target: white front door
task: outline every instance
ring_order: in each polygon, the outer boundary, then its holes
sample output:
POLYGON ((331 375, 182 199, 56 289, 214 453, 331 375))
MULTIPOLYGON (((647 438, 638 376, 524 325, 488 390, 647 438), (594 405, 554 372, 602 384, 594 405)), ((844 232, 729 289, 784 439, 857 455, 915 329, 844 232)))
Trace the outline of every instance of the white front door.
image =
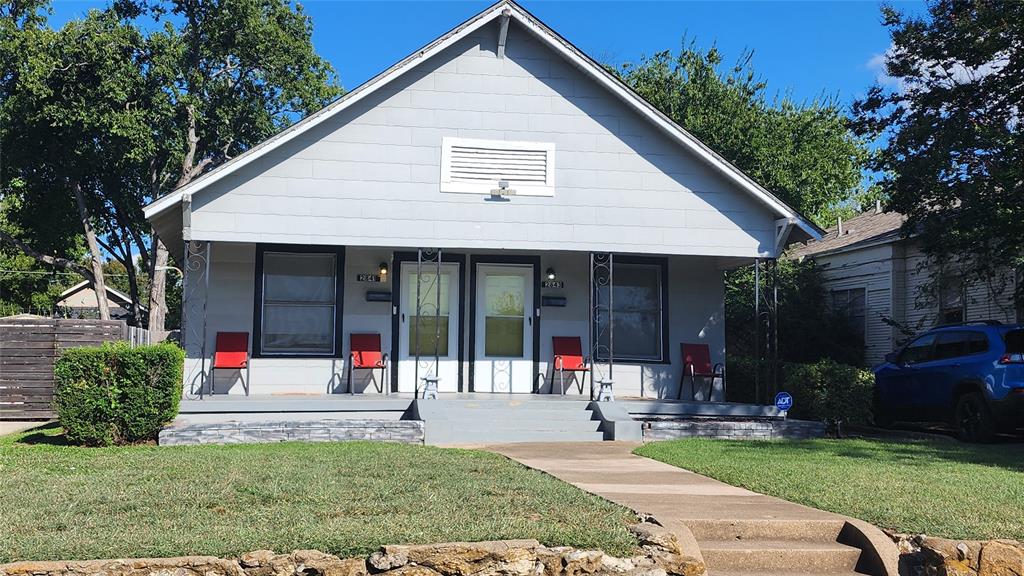
POLYGON ((477 272, 475 326, 474 392, 513 393, 531 393, 533 389, 533 266, 478 264, 477 272))
POLYGON ((456 392, 458 388, 459 269, 458 264, 448 263, 442 264, 439 278, 433 264, 422 266, 422 278, 417 275, 416 264, 407 262, 402 265, 399 318, 399 340, 398 391, 411 393, 417 390, 417 377, 422 391, 425 376, 435 375, 439 377, 438 390, 442 392, 456 392), (417 323, 417 285, 419 289, 419 318, 417 323), (415 361, 417 348, 419 352, 419 362, 415 361))

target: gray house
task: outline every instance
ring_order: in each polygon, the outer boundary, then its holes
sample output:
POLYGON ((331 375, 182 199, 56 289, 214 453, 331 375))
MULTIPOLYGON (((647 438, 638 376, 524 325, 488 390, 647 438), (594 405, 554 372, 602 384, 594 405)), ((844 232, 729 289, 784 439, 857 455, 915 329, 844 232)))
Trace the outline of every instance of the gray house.
POLYGON ((908 339, 911 335, 939 324, 987 320, 1005 322, 1024 321, 1024 311, 1014 306, 1014 292, 1021 279, 1009 270, 988 282, 966 281, 955 266, 941 268, 923 254, 913 238, 902 238, 900 230, 905 218, 899 213, 883 211, 880 207, 859 215, 828 230, 823 238, 793 248, 787 255, 794 258, 811 258, 822 267, 833 306, 846 311, 861 329, 865 347, 865 364, 872 365, 882 362, 886 354, 908 339))
MULTIPOLYGON (((377 335, 389 360, 386 370, 356 371, 354 391, 412 393, 435 384, 440 393, 580 393, 575 373, 571 386, 560 382, 553 362, 555 337, 578 338, 598 380, 613 380, 616 395, 668 398, 709 395, 679 388, 683 369, 680 343, 707 344, 713 362, 724 362, 723 270, 779 255, 788 242, 818 237, 820 230, 631 91, 599 65, 515 3, 504 0, 483 11, 328 106, 233 160, 146 207, 144 213, 186 270, 183 339, 187 351, 186 390, 220 394, 318 394, 346 392, 352 335, 377 335), (222 332, 245 333, 251 357, 248 383, 229 371, 211 371, 210 360, 222 332)), ((721 380, 709 394, 721 400, 721 380)))

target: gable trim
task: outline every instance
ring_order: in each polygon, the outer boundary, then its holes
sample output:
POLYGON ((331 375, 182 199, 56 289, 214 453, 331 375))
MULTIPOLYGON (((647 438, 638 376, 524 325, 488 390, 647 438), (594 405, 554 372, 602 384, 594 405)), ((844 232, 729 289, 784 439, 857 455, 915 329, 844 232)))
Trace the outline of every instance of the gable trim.
POLYGON ((654 124, 668 135, 782 217, 794 219, 794 223, 812 238, 821 238, 823 232, 819 228, 650 104, 584 53, 511 0, 501 0, 493 5, 330 104, 201 177, 144 207, 145 218, 151 219, 182 200, 185 195, 192 194, 220 180, 337 114, 490 22, 505 15, 514 18, 536 37, 565 58, 573 65, 654 124))

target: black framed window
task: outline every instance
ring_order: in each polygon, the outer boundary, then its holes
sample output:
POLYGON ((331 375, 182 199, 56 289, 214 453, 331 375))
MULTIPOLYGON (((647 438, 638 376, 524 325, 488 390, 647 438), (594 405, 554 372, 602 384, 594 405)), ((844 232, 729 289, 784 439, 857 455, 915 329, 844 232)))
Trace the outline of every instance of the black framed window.
POLYGON ((865 305, 866 297, 866 292, 865 288, 853 288, 855 289, 837 290, 832 291, 832 302, 833 310, 847 317, 861 340, 864 341, 866 330, 866 309, 865 305))
MULTIPOLYGON (((613 352, 615 361, 634 362, 668 362, 668 351, 667 260, 660 258, 651 258, 615 256, 613 268, 612 311, 612 324, 614 339, 613 352)), ((598 316, 595 320, 595 334, 605 333, 606 317, 598 316)))
POLYGON ((950 323, 960 323, 965 321, 965 307, 966 301, 965 288, 962 276, 951 274, 945 274, 940 278, 939 293, 939 322, 943 324, 950 323))
POLYGON ((254 321, 254 352, 260 356, 337 357, 341 354, 340 331, 342 291, 343 252, 335 247, 326 249, 282 247, 262 247, 257 251, 256 310, 254 321))

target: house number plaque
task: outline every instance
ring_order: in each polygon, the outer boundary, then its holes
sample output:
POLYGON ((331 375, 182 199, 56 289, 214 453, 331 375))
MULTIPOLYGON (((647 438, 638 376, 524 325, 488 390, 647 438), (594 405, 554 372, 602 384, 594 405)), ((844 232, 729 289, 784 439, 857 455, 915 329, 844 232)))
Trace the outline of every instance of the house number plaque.
POLYGON ((543 280, 542 283, 542 288, 549 289, 564 289, 564 281, 558 280, 543 280))
POLYGON ((381 279, 380 275, 376 274, 357 274, 357 281, 360 282, 381 283, 381 279))

